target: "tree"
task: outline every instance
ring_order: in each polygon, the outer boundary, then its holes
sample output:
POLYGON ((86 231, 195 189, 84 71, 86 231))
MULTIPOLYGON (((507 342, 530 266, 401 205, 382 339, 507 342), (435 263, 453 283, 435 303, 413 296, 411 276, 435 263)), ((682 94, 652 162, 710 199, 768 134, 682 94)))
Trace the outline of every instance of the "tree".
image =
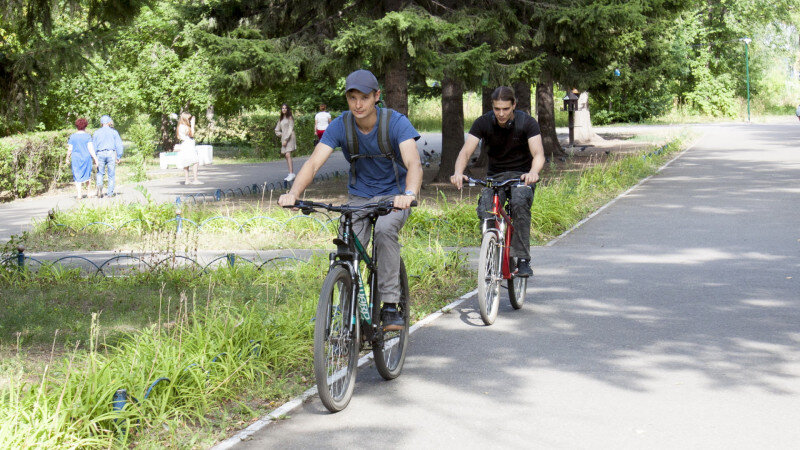
POLYGON ((52 82, 65 74, 82 69, 92 54, 103 49, 115 33, 115 27, 129 22, 139 11, 145 0, 128 0, 120 2, 112 0, 78 0, 67 2, 52 0, 12 0, 4 8, 0 25, 0 100, 0 135, 16 131, 29 130, 35 128, 43 106, 41 102, 52 82))

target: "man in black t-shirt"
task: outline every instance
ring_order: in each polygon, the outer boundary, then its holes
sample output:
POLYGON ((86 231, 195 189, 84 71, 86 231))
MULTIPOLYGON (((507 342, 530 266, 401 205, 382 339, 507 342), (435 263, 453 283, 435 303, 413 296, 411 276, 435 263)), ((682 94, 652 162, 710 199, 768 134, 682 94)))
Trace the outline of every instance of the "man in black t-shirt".
MULTIPOLYGON (((534 185, 539 179, 539 173, 545 162, 543 147, 538 122, 531 116, 521 111, 515 111, 516 101, 513 89, 502 85, 492 92, 492 110, 476 119, 456 160, 454 173, 450 182, 460 190, 466 177, 463 173, 470 158, 480 141, 484 141, 483 151, 488 151, 488 165, 487 176, 499 181, 519 177, 525 185, 513 186, 507 191, 516 233, 512 236, 510 256, 519 259, 517 276, 524 277, 532 275, 530 264, 530 224, 534 185)), ((482 221, 487 218, 492 207, 493 190, 484 188, 481 193, 477 210, 478 216, 482 221)), ((505 201, 505 192, 501 192, 501 202, 505 201)))

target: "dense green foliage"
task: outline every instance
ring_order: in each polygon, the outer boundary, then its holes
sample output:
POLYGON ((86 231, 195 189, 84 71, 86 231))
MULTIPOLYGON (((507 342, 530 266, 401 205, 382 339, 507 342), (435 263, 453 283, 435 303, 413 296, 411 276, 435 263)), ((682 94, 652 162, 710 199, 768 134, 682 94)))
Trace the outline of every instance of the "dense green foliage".
POLYGON ((0 197, 15 198, 25 197, 47 191, 58 184, 72 179, 70 167, 65 159, 67 151, 67 140, 72 131, 58 131, 56 132, 41 132, 12 137, 0 138, 0 197))
MULTIPOLYGON (((582 0, 577 2, 413 0, 349 1, 286 4, 282 2, 229 0, 179 2, 174 0, 108 2, 104 1, 14 0, 0 14, 0 90, 5 95, 0 112, 0 135, 23 130, 63 128, 79 116, 90 117, 94 126, 100 114, 110 113, 123 131, 142 113, 159 129, 161 145, 169 146, 175 131, 168 115, 186 109, 198 116, 200 129, 209 128, 208 136, 225 137, 225 124, 258 111, 276 111, 283 101, 311 116, 320 102, 327 102, 332 110, 343 110, 342 77, 355 67, 370 67, 394 94, 398 85, 418 95, 439 96, 442 86, 431 81, 450 79, 471 90, 518 81, 536 84, 544 74, 558 86, 590 91, 595 118, 600 122, 642 120, 676 108, 692 113, 730 117, 741 113, 741 100, 747 96, 743 37, 749 37, 750 92, 757 110, 773 110, 795 102, 799 93, 797 3, 791 0, 768 1, 644 0, 622 3, 610 0, 582 0)), ((261 149, 267 134, 258 129, 258 122, 249 122, 244 131, 261 149)))

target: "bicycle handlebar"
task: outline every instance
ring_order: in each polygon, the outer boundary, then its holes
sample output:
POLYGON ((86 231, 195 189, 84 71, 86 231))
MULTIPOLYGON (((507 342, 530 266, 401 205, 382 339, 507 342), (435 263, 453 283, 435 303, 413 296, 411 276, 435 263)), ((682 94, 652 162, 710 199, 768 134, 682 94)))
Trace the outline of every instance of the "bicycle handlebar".
POLYGON ((467 180, 471 186, 472 185, 479 184, 486 187, 494 188, 498 188, 506 186, 513 183, 523 183, 520 177, 513 178, 500 182, 490 179, 485 180, 472 178, 473 177, 467 177, 467 180))
MULTIPOLYGON (((381 215, 385 215, 396 209, 393 205, 392 201, 373 202, 360 205, 348 205, 350 204, 336 205, 310 201, 297 200, 294 205, 283 207, 288 208, 297 208, 302 210, 306 214, 317 209, 323 209, 344 214, 351 213, 358 211, 369 210, 373 211, 381 215)), ((413 200, 410 206, 417 206, 417 201, 413 200)))

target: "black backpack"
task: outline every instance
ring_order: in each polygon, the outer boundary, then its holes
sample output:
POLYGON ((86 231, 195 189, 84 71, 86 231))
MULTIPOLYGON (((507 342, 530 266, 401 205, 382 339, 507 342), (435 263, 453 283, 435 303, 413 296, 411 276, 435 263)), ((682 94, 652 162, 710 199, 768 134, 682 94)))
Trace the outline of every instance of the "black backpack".
POLYGON ((381 154, 377 155, 359 154, 357 132, 354 117, 350 111, 343 112, 342 117, 345 130, 348 151, 350 155, 350 173, 354 184, 356 179, 356 168, 355 163, 358 158, 387 158, 391 159, 399 194, 404 192, 400 184, 398 166, 407 170, 402 160, 397 158, 389 138, 389 123, 394 110, 387 108, 380 108, 378 115, 377 124, 378 128, 377 133, 378 144, 381 154))

